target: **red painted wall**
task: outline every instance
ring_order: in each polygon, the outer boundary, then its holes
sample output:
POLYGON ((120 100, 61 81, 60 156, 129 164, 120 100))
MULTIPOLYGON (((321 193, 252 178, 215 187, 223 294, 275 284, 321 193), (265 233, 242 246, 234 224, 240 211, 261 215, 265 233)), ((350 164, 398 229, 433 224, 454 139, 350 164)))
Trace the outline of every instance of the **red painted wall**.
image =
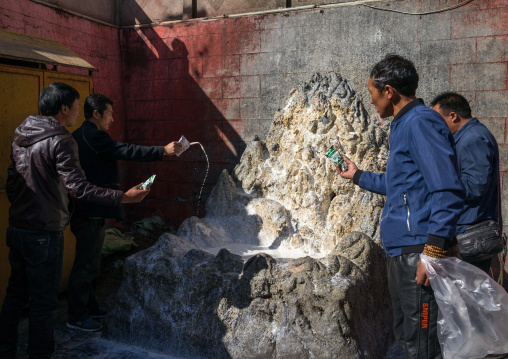
MULTIPOLYGON (((245 147, 240 109, 239 89, 233 89, 235 76, 239 75, 240 57, 228 54, 222 50, 224 26, 224 21, 213 21, 167 27, 147 28, 122 31, 122 45, 124 52, 124 93, 126 104, 126 137, 129 142, 150 145, 163 145, 179 139, 182 134, 191 142, 201 142, 211 163, 200 209, 200 216, 204 215, 204 202, 223 169, 233 169, 245 147), (232 91, 238 94, 229 96, 232 91)), ((127 165, 127 176, 140 182, 152 174, 157 174, 157 179, 148 198, 144 203, 126 208, 128 218, 133 219, 140 215, 145 216, 160 215, 177 223, 197 213, 197 201, 207 167, 206 158, 197 144, 180 156, 167 159, 163 162, 131 165, 127 165)))
MULTIPOLYGON (((58 41, 84 59, 100 71, 93 73, 94 88, 96 92, 103 93, 115 100, 115 116, 117 120, 112 124, 111 134, 116 138, 123 138, 124 128, 124 109, 121 87, 121 56, 118 29, 100 24, 71 15, 61 11, 26 0, 0 0, 0 28, 9 31, 58 41)), ((88 74, 84 71, 59 67, 60 71, 75 73, 88 74)))
MULTIPOLYGON (((343 71, 358 93, 364 92, 369 67, 380 55, 380 51, 400 51, 411 56, 419 68, 422 80, 419 92, 427 101, 439 91, 454 90, 464 93, 471 102, 475 113, 494 133, 501 149, 501 169, 508 170, 508 154, 506 134, 508 87, 507 65, 508 61, 508 0, 475 0, 457 9, 427 16, 403 15, 370 9, 361 6, 177 23, 173 25, 119 30, 66 14, 27 0, 0 0, 0 28, 20 33, 58 40, 99 69, 94 75, 95 92, 105 93, 115 101, 115 120, 111 132, 113 138, 132 143, 151 145, 163 145, 184 135, 191 141, 199 141, 204 145, 211 163, 203 199, 208 195, 223 169, 233 170, 247 144, 256 134, 265 135, 276 111, 295 84, 300 84, 315 71, 343 71), (383 36, 375 38, 378 31, 383 36)), ((180 157, 167 158, 159 163, 122 163, 124 188, 141 182, 153 174, 158 174, 148 198, 142 204, 126 206, 126 219, 130 221, 157 214, 176 224, 196 213, 199 190, 206 171, 206 160, 199 147, 194 146, 180 157)), ((457 4, 455 0, 416 0, 399 5, 403 11, 429 11, 457 4)), ((508 201, 503 202, 504 213, 508 213, 508 201)), ((364 105, 370 106, 364 95, 364 105)), ((205 212, 201 206, 200 217, 205 212)))
MULTIPOLYGON (((268 97, 267 79, 271 74, 282 82, 273 90, 280 96, 288 96, 290 88, 284 86, 284 76, 294 79, 298 68, 314 63, 317 70, 322 64, 304 50, 317 40, 311 33, 329 34, 326 26, 340 27, 341 22, 360 23, 375 15, 393 16, 392 30, 386 33, 392 43, 407 41, 412 47, 410 53, 423 74, 419 94, 428 101, 439 92, 452 90, 464 93, 470 100, 475 114, 495 133, 501 149, 502 169, 508 169, 508 151, 505 145, 507 92, 506 65, 508 60, 507 37, 508 0, 477 0, 457 9, 428 16, 401 15, 363 8, 324 11, 337 11, 334 20, 326 24, 319 17, 320 10, 222 19, 122 31, 125 70, 124 75, 126 109, 126 139, 133 142, 162 144, 185 135, 189 140, 203 142, 212 162, 206 191, 207 195, 223 168, 231 170, 238 161, 243 149, 257 132, 266 134, 268 126, 259 124, 271 122, 279 103, 268 97), (399 36, 405 30, 396 26, 400 22, 403 27, 407 20, 411 26, 423 29, 413 39, 399 36), (301 57, 293 52, 284 53, 288 40, 290 49, 302 50, 301 57), (343 20, 347 13, 355 18, 343 20), (284 65, 293 62, 294 69, 284 65)), ((134 208, 146 216, 158 214, 179 222, 195 212, 195 201, 206 165, 198 148, 193 148, 179 158, 156 164, 128 166, 128 176, 140 181, 156 172, 158 182, 146 202, 134 208)), ((360 26, 359 35, 353 33, 344 58, 337 56, 336 61, 357 61, 360 67, 380 56, 380 51, 389 51, 368 42, 369 33, 363 34, 360 26)), ((432 11, 456 5, 457 1, 415 1, 400 9, 412 12, 432 11)), ((323 50, 323 57, 332 57, 333 48, 342 48, 345 42, 338 33, 323 50)), ((361 79, 354 87, 358 92, 365 84, 369 71, 361 69, 361 79)), ((355 72, 343 75, 359 78, 355 72)), ((308 77, 316 70, 309 68, 308 77)), ((325 71, 335 71, 334 66, 325 71)), ((137 216, 131 211, 130 218, 137 216)))

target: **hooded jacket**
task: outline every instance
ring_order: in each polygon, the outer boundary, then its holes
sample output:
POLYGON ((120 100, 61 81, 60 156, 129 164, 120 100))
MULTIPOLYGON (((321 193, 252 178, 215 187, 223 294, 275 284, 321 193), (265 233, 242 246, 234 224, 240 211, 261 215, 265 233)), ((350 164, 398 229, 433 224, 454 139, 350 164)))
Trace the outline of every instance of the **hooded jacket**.
POLYGON ((77 146, 69 131, 53 118, 41 116, 29 116, 15 131, 11 152, 11 164, 8 169, 7 190, 7 195, 11 205, 9 211, 9 225, 24 229, 48 231, 63 231, 69 222, 71 202, 69 195, 76 199, 80 199, 111 206, 120 206, 122 197, 122 191, 100 188, 88 183, 79 163, 77 146))
POLYGON ((436 112, 426 107, 421 99, 415 99, 405 106, 392 121, 390 129, 390 153, 385 173, 381 174, 358 170, 353 177, 353 182, 363 188, 375 193, 387 196, 380 223, 381 241, 388 254, 393 257, 401 254, 421 252, 425 243, 446 249, 454 243, 457 222, 464 203, 465 191, 459 175, 453 137, 442 117, 436 112))

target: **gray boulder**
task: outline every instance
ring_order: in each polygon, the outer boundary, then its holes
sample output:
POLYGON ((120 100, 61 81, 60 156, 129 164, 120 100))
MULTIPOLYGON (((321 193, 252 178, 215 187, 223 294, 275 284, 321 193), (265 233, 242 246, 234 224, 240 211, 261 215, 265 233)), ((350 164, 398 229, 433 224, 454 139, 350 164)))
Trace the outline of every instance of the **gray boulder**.
POLYGON ((267 254, 258 254, 246 260, 224 249, 214 256, 202 250, 192 249, 180 237, 169 234, 163 235, 154 246, 127 259, 124 269, 124 279, 114 308, 105 321, 104 337, 170 354, 198 358, 383 358, 392 342, 391 315, 382 250, 372 239, 361 233, 356 232, 346 235, 328 256, 320 260, 306 257, 280 263, 267 254))

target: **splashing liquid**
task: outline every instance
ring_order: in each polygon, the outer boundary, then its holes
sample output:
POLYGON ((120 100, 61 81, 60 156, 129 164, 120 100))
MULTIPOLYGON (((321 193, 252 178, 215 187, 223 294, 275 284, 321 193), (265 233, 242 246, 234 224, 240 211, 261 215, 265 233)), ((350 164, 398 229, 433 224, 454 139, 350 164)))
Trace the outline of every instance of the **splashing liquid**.
POLYGON ((199 193, 197 209, 196 215, 198 218, 199 214, 200 206, 201 203, 202 191, 204 187, 207 177, 209 170, 209 160, 206 152, 202 144, 198 142, 193 142, 189 144, 192 145, 199 145, 205 155, 207 163, 207 167, 204 179, 199 193))

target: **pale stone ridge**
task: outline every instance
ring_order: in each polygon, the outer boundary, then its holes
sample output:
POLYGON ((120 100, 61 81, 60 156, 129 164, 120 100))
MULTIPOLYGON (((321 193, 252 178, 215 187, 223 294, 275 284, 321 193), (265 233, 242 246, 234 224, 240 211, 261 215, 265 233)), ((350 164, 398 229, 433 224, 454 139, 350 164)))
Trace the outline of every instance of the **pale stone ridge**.
POLYGON ((331 73, 325 76, 317 74, 299 89, 292 92, 284 109, 277 113, 265 142, 255 140, 248 145, 234 171, 234 179, 226 172, 222 174, 206 205, 207 214, 204 219, 191 218, 182 224, 178 233, 201 248, 215 247, 229 243, 245 243, 258 245, 265 248, 299 249, 311 255, 329 253, 337 244, 342 236, 353 231, 360 231, 377 240, 380 216, 384 203, 384 197, 363 190, 339 176, 332 162, 323 155, 331 144, 355 162, 359 168, 376 172, 384 171, 388 154, 386 124, 380 121, 368 121, 366 112, 348 83, 337 74, 331 73))

